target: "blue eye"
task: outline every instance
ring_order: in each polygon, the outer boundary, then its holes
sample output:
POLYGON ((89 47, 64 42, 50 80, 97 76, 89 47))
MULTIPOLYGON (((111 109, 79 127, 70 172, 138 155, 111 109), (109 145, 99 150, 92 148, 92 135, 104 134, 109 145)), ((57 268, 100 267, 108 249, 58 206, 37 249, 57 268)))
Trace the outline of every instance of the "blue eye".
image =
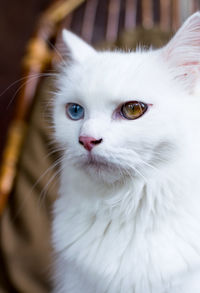
POLYGON ((70 104, 67 104, 66 108, 66 112, 69 118, 73 120, 79 120, 83 118, 84 116, 84 108, 78 104, 68 103, 70 104))

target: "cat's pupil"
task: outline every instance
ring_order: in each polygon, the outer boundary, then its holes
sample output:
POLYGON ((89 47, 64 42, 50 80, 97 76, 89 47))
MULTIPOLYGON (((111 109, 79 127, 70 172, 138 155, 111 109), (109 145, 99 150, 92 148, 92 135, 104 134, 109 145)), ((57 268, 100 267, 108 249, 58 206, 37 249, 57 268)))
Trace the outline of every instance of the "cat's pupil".
POLYGON ((78 105, 74 105, 73 108, 74 114, 75 112, 76 116, 80 108, 78 105))

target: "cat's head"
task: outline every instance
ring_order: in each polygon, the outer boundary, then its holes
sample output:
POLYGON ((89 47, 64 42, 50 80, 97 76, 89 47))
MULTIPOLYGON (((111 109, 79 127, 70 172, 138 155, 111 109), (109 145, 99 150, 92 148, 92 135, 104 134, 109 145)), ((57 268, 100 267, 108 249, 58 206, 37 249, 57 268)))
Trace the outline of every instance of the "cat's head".
POLYGON ((200 14, 196 13, 188 19, 172 39, 164 48, 157 50, 138 50, 134 52, 124 52, 120 51, 112 52, 98 52, 75 35, 67 31, 63 31, 63 39, 69 52, 69 61, 63 67, 57 81, 58 90, 55 96, 54 111, 54 119, 56 138, 65 150, 64 155, 68 160, 69 165, 72 164, 90 175, 108 182, 114 182, 128 176, 144 178, 156 170, 161 170, 169 164, 173 164, 185 153, 185 146, 189 140, 189 121, 195 115, 194 113, 200 102, 193 94, 196 86, 199 73, 200 47, 200 14))

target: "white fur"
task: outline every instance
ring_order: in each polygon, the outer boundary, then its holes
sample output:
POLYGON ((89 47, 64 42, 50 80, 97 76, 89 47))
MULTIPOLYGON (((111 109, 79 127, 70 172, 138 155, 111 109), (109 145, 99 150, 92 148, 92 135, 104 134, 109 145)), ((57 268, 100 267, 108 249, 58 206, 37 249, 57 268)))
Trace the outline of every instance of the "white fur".
POLYGON ((200 47, 200 13, 191 16, 167 46, 159 50, 139 51, 134 53, 112 52, 97 52, 69 32, 64 31, 64 38, 74 60, 63 68, 57 82, 58 90, 55 96, 54 113, 55 137, 64 149, 61 171, 60 196, 54 206, 53 243, 56 251, 55 286, 54 293, 195 293, 200 292, 200 182, 199 178, 200 164, 200 98, 195 92, 199 73, 200 47), (114 114, 119 105, 134 100, 152 104, 143 116, 135 120, 117 119, 114 114), (88 153, 78 141, 80 134, 104 139, 102 143, 94 147, 92 154, 96 160, 104 164, 96 165, 87 164, 88 153), (65 105, 72 102, 82 105, 85 110, 84 119, 73 121, 66 117, 65 105))

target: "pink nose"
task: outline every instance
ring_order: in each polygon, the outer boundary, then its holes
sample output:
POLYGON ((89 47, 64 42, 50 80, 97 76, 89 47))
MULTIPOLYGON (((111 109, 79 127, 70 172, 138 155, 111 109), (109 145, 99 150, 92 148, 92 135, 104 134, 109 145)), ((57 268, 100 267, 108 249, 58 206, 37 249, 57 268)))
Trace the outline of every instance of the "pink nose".
POLYGON ((98 140, 92 137, 84 136, 80 136, 79 139, 79 143, 84 146, 85 149, 89 151, 90 151, 94 148, 93 147, 101 143, 102 141, 102 139, 98 139, 98 140))

